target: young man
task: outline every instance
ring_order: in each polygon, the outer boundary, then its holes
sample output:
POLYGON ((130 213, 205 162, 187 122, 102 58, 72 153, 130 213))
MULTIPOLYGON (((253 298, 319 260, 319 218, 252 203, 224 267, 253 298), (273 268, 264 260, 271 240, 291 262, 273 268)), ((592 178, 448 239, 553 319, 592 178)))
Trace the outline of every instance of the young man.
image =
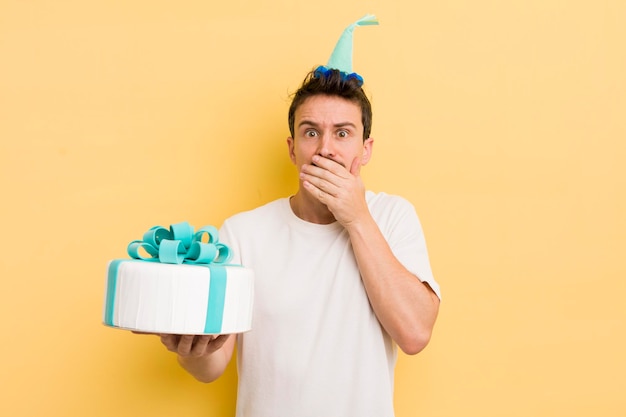
POLYGON ((219 238, 233 249, 238 262, 255 271, 255 301, 252 331, 236 336, 185 336, 163 335, 161 340, 169 350, 177 353, 180 364, 200 381, 214 381, 223 373, 237 343, 239 383, 236 416, 272 417, 289 416, 393 416, 393 377, 398 345, 407 354, 416 354, 429 343, 439 306, 439 288, 432 275, 423 234, 418 218, 411 204, 400 197, 366 191, 359 172, 372 156, 371 107, 359 79, 336 69, 321 67, 309 74, 295 95, 289 113, 290 136, 287 141, 289 155, 299 172, 299 188, 295 195, 234 216, 224 222, 219 238))

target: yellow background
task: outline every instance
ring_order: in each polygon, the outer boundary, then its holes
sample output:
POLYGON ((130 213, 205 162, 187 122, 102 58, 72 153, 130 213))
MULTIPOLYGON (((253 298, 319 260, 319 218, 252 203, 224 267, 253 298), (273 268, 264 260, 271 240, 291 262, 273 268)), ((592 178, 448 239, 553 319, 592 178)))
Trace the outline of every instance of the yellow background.
POLYGON ((151 226, 187 220, 195 226, 220 225, 227 216, 296 191, 296 179, 286 149, 288 99, 309 69, 326 61, 344 26, 367 13, 376 13, 382 25, 356 30, 354 65, 364 76, 374 109, 374 157, 362 173, 369 189, 404 195, 415 204, 425 229, 433 269, 445 295, 432 343, 419 356, 399 358, 396 381, 397 416, 622 416, 626 414, 626 306, 626 138, 626 3, 621 0, 593 1, 519 0, 382 1, 289 0, 253 1, 14 1, 0 0, 0 183, 1 189, 0 416, 222 416, 234 414, 236 375, 233 365, 219 382, 205 386, 190 379, 157 340, 100 325, 106 260, 125 256, 125 246, 151 226))

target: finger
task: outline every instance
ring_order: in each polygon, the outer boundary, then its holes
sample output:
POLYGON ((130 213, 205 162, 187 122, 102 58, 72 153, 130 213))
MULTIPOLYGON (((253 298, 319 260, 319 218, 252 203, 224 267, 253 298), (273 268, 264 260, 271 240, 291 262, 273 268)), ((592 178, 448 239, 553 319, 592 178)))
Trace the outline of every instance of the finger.
POLYGON ((201 356, 208 353, 212 353, 220 349, 229 337, 231 335, 198 335, 194 340, 192 350, 191 348, 190 355, 193 356, 201 356))
POLYGON ((301 175, 302 177, 311 178, 328 179, 332 176, 337 176, 334 174, 329 169, 319 166, 311 164, 304 164, 302 167, 300 176, 301 175))
POLYGON ((194 335, 181 335, 179 340, 178 343, 176 351, 179 355, 183 356, 187 356, 190 354, 193 344, 195 337, 194 335))
POLYGON ((162 343, 169 351, 176 352, 177 349, 179 336, 178 335, 170 334, 160 334, 160 339, 162 343))
POLYGON ((355 176, 359 176, 360 174, 360 172, 361 162, 359 157, 355 157, 351 164, 350 171, 351 174, 355 176))
POLYGON ((216 351, 221 348, 231 335, 227 334, 223 335, 220 335, 213 339, 210 344, 210 348, 213 352, 216 351))
POLYGON ((312 159, 313 166, 316 166, 328 171, 336 175, 341 175, 341 173, 346 171, 346 166, 342 163, 334 160, 327 157, 323 157, 318 155, 314 155, 312 159))
POLYGON ((323 198, 325 193, 331 196, 336 196, 338 191, 341 187, 340 185, 343 180, 339 177, 327 170, 310 165, 309 165, 301 172, 300 176, 305 187, 318 199, 323 198))
POLYGON ((307 180, 303 181, 303 185, 309 192, 312 195, 319 201, 325 204, 327 204, 324 202, 325 196, 325 192, 319 188, 311 181, 317 181, 314 179, 311 180, 307 180))
POLYGON ((211 341, 213 337, 212 335, 199 335, 194 337, 193 342, 191 349, 189 353, 192 356, 201 356, 207 351, 207 347, 211 341))

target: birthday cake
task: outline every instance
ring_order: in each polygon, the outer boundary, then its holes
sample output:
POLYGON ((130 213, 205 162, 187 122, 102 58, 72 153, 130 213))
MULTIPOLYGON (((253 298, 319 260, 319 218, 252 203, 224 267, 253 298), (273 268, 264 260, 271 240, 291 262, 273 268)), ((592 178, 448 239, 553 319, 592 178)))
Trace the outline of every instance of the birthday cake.
POLYGON ((218 230, 212 226, 206 226, 195 232, 189 224, 185 222, 172 225, 169 230, 157 225, 144 234, 143 239, 130 242, 127 252, 132 259, 116 259, 108 262, 103 317, 103 323, 108 326, 140 332, 182 334, 225 334, 246 332, 251 329, 253 297, 254 271, 239 265, 229 264, 231 253, 229 248, 218 241, 218 230))

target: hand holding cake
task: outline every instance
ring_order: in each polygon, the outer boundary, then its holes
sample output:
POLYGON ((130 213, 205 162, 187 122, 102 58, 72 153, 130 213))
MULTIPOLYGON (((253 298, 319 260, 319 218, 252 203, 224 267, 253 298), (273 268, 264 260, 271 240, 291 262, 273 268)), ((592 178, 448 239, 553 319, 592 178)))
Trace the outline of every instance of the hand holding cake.
POLYGON ((212 354, 221 348, 231 335, 185 335, 161 334, 160 337, 161 341, 169 351, 176 353, 183 357, 191 356, 192 357, 198 357, 212 354))

